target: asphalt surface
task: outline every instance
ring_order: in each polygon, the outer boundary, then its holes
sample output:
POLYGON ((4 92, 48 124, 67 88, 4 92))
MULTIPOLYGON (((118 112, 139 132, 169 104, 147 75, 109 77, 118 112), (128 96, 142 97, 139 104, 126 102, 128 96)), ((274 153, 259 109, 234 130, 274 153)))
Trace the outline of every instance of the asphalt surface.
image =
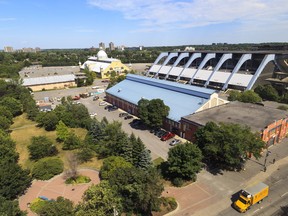
MULTIPOLYGON (((120 118, 119 114, 124 111, 119 109, 115 111, 107 112, 109 111, 104 109, 105 106, 99 106, 100 102, 104 100, 105 93, 97 94, 99 96, 99 100, 93 102, 93 97, 83 98, 77 101, 81 103, 87 107, 89 113, 97 113, 96 117, 99 121, 105 116, 109 122, 116 121, 120 121, 122 124, 122 128, 125 132, 129 134, 134 133, 138 138, 139 136, 147 148, 151 151, 151 155, 152 159, 156 159, 156 158, 160 157, 166 160, 168 156, 168 152, 171 147, 169 144, 171 140, 166 141, 162 141, 148 130, 149 129, 144 130, 132 128, 130 124, 136 117, 132 119, 126 120, 124 118, 120 118)), ((81 93, 90 92, 97 92, 91 87, 83 87, 79 88, 75 88, 59 90, 42 91, 38 92, 34 92, 34 98, 37 102, 38 100, 42 101, 46 98, 52 98, 54 101, 52 107, 54 107, 61 102, 56 102, 54 98, 59 98, 78 95, 81 93)), ((105 89, 107 85, 106 83, 102 83, 101 80, 96 80, 93 85, 105 89)))

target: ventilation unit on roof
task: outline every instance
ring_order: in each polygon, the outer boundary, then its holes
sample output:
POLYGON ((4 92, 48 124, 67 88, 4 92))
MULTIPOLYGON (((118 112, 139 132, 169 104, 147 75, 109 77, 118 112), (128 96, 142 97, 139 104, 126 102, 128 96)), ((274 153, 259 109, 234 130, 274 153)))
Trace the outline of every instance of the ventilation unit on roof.
POLYGON ((121 88, 120 89, 119 87, 118 92, 121 92, 121 88))

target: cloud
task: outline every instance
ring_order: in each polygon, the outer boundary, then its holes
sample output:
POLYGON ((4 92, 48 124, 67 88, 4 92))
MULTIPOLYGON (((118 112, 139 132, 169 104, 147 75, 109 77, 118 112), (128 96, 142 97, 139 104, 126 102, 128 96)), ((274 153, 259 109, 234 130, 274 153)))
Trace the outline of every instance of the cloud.
POLYGON ((11 21, 13 21, 17 19, 15 18, 0 18, 0 22, 11 21))
POLYGON ((283 19, 288 20, 287 14, 288 14, 287 0, 224 0, 157 0, 120 0, 87 0, 89 5, 105 10, 116 11, 122 13, 124 18, 128 20, 135 20, 139 21, 141 29, 151 31, 159 29, 191 28, 201 26, 208 26, 214 24, 232 23, 236 21, 240 25, 244 25, 253 23, 256 24, 265 25, 266 22, 270 23, 274 23, 283 19))

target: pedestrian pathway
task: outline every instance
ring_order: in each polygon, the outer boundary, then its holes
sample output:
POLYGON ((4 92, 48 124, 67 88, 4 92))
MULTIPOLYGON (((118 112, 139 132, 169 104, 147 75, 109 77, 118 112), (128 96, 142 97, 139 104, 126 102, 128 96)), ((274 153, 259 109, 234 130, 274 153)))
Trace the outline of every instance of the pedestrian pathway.
POLYGON ((258 160, 254 158, 248 159, 243 170, 239 172, 223 171, 219 174, 213 174, 205 170, 203 170, 198 174, 196 182, 183 188, 168 187, 165 196, 170 196, 175 197, 179 205, 179 208, 167 215, 180 216, 188 216, 192 215, 199 216, 205 215, 206 216, 215 216, 225 209, 231 207, 231 196, 243 188, 254 183, 263 181, 267 178, 282 165, 288 164, 288 141, 286 138, 282 143, 271 147, 263 152, 263 156, 258 160))

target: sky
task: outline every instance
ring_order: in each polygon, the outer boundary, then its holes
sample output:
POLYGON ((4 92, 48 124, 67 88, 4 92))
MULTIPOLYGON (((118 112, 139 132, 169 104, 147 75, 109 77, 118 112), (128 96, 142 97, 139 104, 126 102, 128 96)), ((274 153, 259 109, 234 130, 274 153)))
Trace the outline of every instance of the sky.
POLYGON ((109 42, 113 42, 117 46, 123 45, 128 47, 137 46, 164 46, 193 45, 217 43, 251 43, 274 42, 288 42, 288 7, 287 0, 0 0, 0 49, 4 49, 4 46, 11 46, 15 49, 20 49, 24 47, 38 47, 42 49, 53 48, 82 48, 99 47, 99 42, 104 42, 108 46, 109 42))

